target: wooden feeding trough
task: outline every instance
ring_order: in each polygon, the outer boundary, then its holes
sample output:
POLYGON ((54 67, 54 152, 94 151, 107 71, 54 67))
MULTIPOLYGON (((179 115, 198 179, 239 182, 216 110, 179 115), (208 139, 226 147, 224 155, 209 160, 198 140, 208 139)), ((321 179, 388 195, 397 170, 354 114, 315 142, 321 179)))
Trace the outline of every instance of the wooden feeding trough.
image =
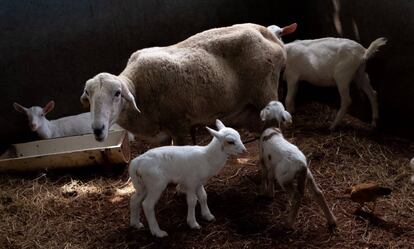
POLYGON ((97 142, 92 134, 34 141, 26 143, 14 144, 0 157, 0 172, 26 172, 38 170, 64 168, 79 167, 97 165, 120 164, 125 164, 129 162, 130 158, 130 151, 127 131, 111 131, 108 135, 107 139, 103 142, 97 142))

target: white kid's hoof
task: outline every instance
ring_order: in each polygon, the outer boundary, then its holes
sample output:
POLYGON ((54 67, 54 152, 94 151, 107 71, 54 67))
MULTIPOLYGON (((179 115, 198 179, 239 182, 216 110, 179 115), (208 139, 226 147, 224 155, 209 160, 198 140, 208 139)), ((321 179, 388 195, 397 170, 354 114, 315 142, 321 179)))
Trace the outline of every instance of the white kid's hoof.
POLYGON ((152 232, 153 235, 159 238, 163 238, 168 236, 168 233, 162 230, 160 230, 156 232, 152 232))
POLYGON ((201 229, 201 227, 197 222, 193 224, 189 224, 190 228, 193 229, 197 230, 201 229))
POLYGON ((130 226, 136 228, 136 229, 140 229, 144 228, 144 226, 141 222, 135 223, 136 222, 132 222, 131 221, 130 226))
POLYGON ((207 221, 211 221, 215 220, 215 216, 211 214, 207 214, 203 215, 203 218, 207 221))

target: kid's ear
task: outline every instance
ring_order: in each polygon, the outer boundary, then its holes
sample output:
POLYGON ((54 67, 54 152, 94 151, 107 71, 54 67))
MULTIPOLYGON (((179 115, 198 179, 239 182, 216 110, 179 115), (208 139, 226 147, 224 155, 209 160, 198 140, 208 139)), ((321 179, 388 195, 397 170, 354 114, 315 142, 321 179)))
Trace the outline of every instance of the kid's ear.
POLYGON ((44 108, 43 106, 43 110, 44 114, 46 114, 53 110, 55 105, 55 102, 52 100, 48 102, 44 108))
POLYGON ((216 119, 216 126, 218 130, 220 130, 226 127, 225 126, 219 119, 216 119))
POLYGON ((22 113, 26 114, 27 110, 27 108, 15 102, 13 104, 14 109, 19 112, 22 113))
POLYGON ((212 136, 216 137, 217 139, 221 140, 222 137, 220 133, 206 126, 206 128, 212 136))

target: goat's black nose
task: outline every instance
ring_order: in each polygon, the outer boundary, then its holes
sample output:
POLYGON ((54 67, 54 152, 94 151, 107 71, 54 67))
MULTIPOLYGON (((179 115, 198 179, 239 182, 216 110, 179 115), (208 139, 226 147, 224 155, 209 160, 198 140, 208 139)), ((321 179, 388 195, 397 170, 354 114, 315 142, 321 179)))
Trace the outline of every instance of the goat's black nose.
POLYGON ((96 136, 101 136, 105 128, 105 124, 104 126, 103 124, 101 128, 94 128, 93 131, 96 136))

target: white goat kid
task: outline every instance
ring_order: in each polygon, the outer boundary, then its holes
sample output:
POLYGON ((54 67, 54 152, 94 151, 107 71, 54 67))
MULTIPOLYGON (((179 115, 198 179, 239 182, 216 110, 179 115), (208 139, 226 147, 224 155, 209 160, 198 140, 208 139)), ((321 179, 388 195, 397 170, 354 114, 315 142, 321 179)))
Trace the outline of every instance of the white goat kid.
POLYGON ((154 207, 167 184, 172 182, 178 184, 186 194, 188 207, 187 222, 190 227, 194 229, 199 229, 200 227, 195 218, 195 208, 198 199, 200 205, 203 218, 209 221, 214 219, 207 205, 207 195, 203 185, 213 176, 217 174, 224 166, 229 155, 237 155, 246 151, 239 134, 236 130, 224 126, 220 120, 216 120, 217 131, 211 129, 206 127, 213 137, 212 141, 206 146, 165 146, 152 149, 131 161, 129 168, 129 173, 136 191, 131 197, 130 204, 130 225, 137 228, 142 228, 144 224, 140 223, 141 203, 151 232, 154 236, 163 237, 167 236, 166 232, 160 229, 155 216, 154 207))
POLYGON ((40 138, 47 139, 59 137, 70 136, 92 133, 90 122, 91 118, 89 113, 83 113, 78 115, 70 116, 54 120, 48 120, 46 117, 47 114, 54 109, 55 104, 53 100, 47 103, 43 108, 38 106, 34 106, 27 108, 17 103, 13 104, 15 110, 24 114, 27 115, 30 129, 38 134, 40 138))
MULTIPOLYGON (((285 45, 287 56, 286 66, 284 74, 284 79, 286 79, 288 90, 286 100, 287 110, 293 114, 295 110, 295 106, 294 102, 298 87, 298 81, 302 80, 310 83, 316 86, 337 86, 341 100, 341 105, 334 121, 330 127, 331 130, 335 129, 346 113, 351 103, 350 92, 350 84, 354 80, 359 88, 368 96, 372 111, 372 127, 376 127, 379 115, 376 91, 371 86, 368 74, 365 71, 367 60, 374 55, 378 48, 386 44, 386 38, 379 38, 373 41, 367 49, 358 43, 352 40, 340 38, 323 38, 321 39, 296 41, 285 45)), ((285 34, 284 30, 273 24, 267 28, 280 38, 285 34)))
POLYGON ((272 101, 268 103, 268 104, 260 113, 260 117, 262 121, 267 121, 276 120, 278 123, 279 128, 281 123, 292 123, 292 117, 290 113, 286 111, 282 103, 278 101, 272 101))
POLYGON ((313 176, 308 167, 306 157, 296 146, 285 140, 280 130, 276 128, 267 128, 262 134, 260 141, 260 162, 262 170, 262 190, 268 197, 273 197, 274 191, 274 180, 276 179, 283 190, 287 191, 293 195, 293 205, 288 218, 287 223, 288 227, 293 227, 304 192, 305 187, 308 180, 308 186, 316 198, 318 203, 322 209, 331 229, 335 228, 336 224, 336 219, 329 208, 322 192, 317 185, 313 176))
MULTIPOLYGON (((53 100, 48 102, 46 106, 42 107, 38 106, 34 106, 27 108, 17 103, 13 104, 15 110, 26 115, 28 119, 30 129, 38 134, 41 139, 47 139, 68 136, 73 136, 87 134, 92 133, 91 122, 91 116, 90 112, 82 113, 77 115, 69 116, 54 120, 47 120, 46 115, 54 109, 55 103, 53 100)), ((111 130, 122 130, 124 129, 115 123, 111 128, 111 130)), ((132 141, 134 140, 134 134, 128 133, 129 140, 132 141)))

